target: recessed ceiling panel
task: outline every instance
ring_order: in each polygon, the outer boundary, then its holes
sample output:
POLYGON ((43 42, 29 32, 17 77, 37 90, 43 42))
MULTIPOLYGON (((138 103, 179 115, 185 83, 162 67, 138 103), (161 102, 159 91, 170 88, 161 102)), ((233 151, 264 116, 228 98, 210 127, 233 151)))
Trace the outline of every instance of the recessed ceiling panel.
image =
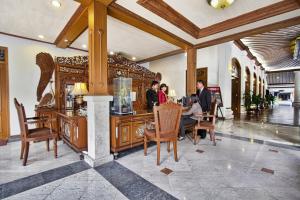
POLYGON ((164 0, 165 2, 181 14, 197 25, 201 28, 204 28, 211 25, 230 19, 249 12, 268 6, 272 4, 279 2, 283 0, 237 0, 229 7, 225 9, 216 9, 208 5, 207 0, 190 0, 186 1, 182 0, 164 0))

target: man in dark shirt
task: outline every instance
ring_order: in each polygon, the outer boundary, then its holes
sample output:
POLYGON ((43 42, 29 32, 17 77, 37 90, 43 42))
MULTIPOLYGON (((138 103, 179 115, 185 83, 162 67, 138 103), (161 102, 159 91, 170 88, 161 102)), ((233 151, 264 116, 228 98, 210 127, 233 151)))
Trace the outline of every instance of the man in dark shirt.
MULTIPOLYGON (((209 90, 204 86, 204 82, 202 80, 198 80, 196 85, 197 87, 197 94, 199 101, 199 103, 201 107, 203 112, 209 112, 211 108, 211 94, 209 90)), ((199 130, 198 132, 203 140, 206 136, 206 130, 199 130)))
POLYGON ((204 86, 204 84, 202 80, 198 80, 197 83, 197 95, 199 99, 199 102, 201 106, 203 112, 209 112, 211 108, 211 94, 209 90, 204 86))
POLYGON ((158 105, 158 97, 157 92, 159 84, 158 81, 153 81, 151 85, 151 89, 148 89, 146 93, 147 105, 147 109, 152 111, 153 107, 153 106, 158 105))

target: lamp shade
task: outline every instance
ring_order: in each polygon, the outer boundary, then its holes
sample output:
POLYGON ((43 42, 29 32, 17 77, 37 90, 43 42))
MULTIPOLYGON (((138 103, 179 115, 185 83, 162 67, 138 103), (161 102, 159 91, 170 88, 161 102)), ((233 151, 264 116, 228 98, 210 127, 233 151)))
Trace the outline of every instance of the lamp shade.
POLYGON ((72 95, 84 95, 88 93, 87 87, 86 83, 80 82, 76 83, 75 82, 74 88, 72 92, 72 95))
POLYGON ((176 95, 176 94, 175 90, 170 90, 168 95, 171 97, 175 97, 176 95))

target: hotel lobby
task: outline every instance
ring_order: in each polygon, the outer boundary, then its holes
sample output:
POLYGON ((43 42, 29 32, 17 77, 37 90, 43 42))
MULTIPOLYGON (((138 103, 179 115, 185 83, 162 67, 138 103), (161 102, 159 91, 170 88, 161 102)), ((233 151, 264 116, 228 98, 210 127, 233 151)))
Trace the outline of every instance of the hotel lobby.
POLYGON ((0 199, 45 200, 90 200, 94 199, 117 200, 188 200, 243 199, 300 200, 300 0, 294 0, 124 0, 0 0, 0 199))

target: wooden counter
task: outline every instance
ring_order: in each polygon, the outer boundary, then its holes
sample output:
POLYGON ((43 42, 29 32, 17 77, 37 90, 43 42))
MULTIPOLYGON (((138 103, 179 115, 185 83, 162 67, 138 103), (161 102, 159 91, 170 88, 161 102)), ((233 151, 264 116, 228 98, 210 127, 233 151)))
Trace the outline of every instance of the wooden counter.
POLYGON ((154 116, 152 112, 150 113, 146 111, 136 111, 138 112, 134 114, 122 115, 113 115, 113 113, 110 117, 110 125, 111 147, 111 151, 114 153, 115 157, 118 153, 118 152, 132 148, 143 144, 143 136, 139 133, 139 129, 143 129, 144 128, 146 123, 155 121, 154 120, 154 116))
POLYGON ((85 116, 81 116, 76 114, 73 112, 68 112, 64 110, 60 111, 56 111, 57 121, 59 125, 59 132, 60 136, 64 141, 66 143, 73 149, 77 152, 84 151, 82 150, 87 150, 87 120, 85 116))

